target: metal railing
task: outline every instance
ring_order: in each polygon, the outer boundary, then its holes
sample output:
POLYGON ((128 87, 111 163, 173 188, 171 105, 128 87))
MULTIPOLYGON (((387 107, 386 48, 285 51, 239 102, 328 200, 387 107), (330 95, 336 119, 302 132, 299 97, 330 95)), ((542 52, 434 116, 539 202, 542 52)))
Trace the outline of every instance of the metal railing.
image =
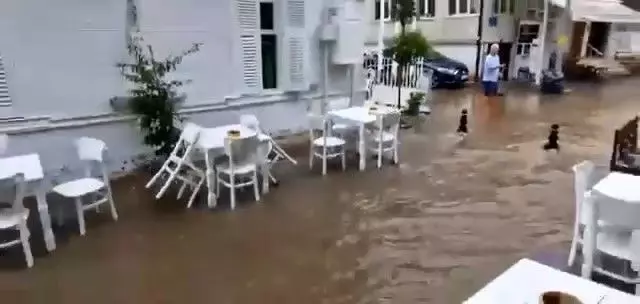
MULTIPOLYGON (((387 57, 382 59, 382 65, 380 71, 377 70, 378 62, 377 55, 365 55, 363 65, 364 69, 368 71, 368 77, 375 80, 375 84, 395 87, 398 86, 397 73, 398 64, 391 58, 387 57)), ((424 72, 424 62, 423 58, 419 58, 402 71, 402 74, 400 82, 400 86, 410 88, 417 88, 419 76, 424 72)))

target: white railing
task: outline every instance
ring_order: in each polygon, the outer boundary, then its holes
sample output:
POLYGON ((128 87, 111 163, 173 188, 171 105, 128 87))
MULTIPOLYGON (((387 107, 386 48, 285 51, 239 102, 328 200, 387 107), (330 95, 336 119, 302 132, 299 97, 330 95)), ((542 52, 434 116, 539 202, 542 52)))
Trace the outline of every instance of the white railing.
MULTIPOLYGON (((391 58, 386 57, 382 59, 382 64, 379 73, 377 68, 378 62, 377 56, 373 55, 365 55, 363 65, 364 69, 368 71, 370 77, 375 79, 376 84, 395 87, 398 81, 396 76, 398 64, 391 58)), ((422 58, 421 57, 407 67, 402 73, 401 81, 400 83, 402 87, 413 88, 417 88, 419 76, 424 72, 424 62, 422 58)))

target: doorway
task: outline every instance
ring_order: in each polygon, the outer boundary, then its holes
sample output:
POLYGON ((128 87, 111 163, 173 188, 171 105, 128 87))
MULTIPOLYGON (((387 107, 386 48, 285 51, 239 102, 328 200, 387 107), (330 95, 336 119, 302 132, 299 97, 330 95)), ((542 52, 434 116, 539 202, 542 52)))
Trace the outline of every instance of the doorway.
POLYGON ((591 25, 591 30, 589 35, 588 40, 589 45, 598 50, 601 54, 605 54, 610 28, 610 23, 598 22, 593 22, 591 25))
MULTIPOLYGON (((502 75, 501 75, 503 80, 508 80, 509 78, 508 79, 509 74, 511 57, 512 43, 508 43, 500 42, 498 43, 494 43, 500 45, 499 46, 499 51, 498 55, 500 59, 500 63, 505 65, 505 67, 502 71, 502 75)), ((493 43, 491 43, 487 45, 487 54, 489 54, 491 46, 493 43)))

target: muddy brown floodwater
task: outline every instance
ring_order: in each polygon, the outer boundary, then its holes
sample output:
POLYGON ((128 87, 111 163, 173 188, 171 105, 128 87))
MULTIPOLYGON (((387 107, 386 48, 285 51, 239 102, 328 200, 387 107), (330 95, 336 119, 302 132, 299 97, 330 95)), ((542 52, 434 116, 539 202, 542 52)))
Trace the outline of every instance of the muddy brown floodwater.
POLYGON ((347 173, 334 167, 324 179, 318 171, 307 171, 304 148, 296 149, 301 166, 278 168, 281 183, 257 205, 246 195, 240 207, 232 212, 222 198, 219 208, 210 211, 201 205, 189 211, 169 193, 164 200, 154 201, 150 192, 142 188, 149 175, 140 174, 119 179, 115 184, 120 220, 114 224, 106 213, 88 217, 88 235, 80 237, 72 220, 56 230, 59 245, 55 253, 45 254, 37 222, 32 225, 32 241, 36 255, 34 268, 25 270, 20 248, 0 251, 0 295, 1 303, 221 303, 458 303, 519 258, 546 251, 566 252, 573 218, 572 165, 584 159, 607 163, 613 129, 640 111, 640 79, 625 79, 603 84, 576 84, 569 95, 543 97, 514 88, 501 100, 487 102, 472 90, 436 92, 433 114, 414 129, 402 131, 401 166, 388 165, 378 172, 372 160, 366 172, 358 172, 356 159, 350 159, 347 173), (544 153, 540 148, 550 124, 560 123, 561 153, 544 153), (469 108, 470 134, 463 143, 453 135, 461 108, 469 108))

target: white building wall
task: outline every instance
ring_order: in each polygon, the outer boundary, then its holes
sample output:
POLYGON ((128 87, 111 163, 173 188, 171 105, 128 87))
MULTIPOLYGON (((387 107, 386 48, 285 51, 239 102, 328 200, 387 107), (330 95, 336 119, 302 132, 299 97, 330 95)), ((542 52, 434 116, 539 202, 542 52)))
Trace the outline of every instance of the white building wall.
MULTIPOLYGON (((80 135, 93 136, 104 139, 113 153, 111 165, 114 170, 136 155, 147 151, 133 125, 133 118, 112 111, 109 102, 110 97, 126 95, 127 84, 113 65, 127 57, 125 33, 126 21, 126 1, 70 0, 58 0, 55 6, 44 0, 5 0, 0 2, 0 49, 7 71, 13 102, 11 115, 25 117, 24 121, 0 124, 0 133, 10 133, 11 141, 8 153, 12 155, 33 152, 40 152, 45 168, 54 169, 72 163, 75 158, 73 153, 61 152, 70 149, 72 139, 80 135)), ((306 30, 309 38, 310 76, 313 84, 308 92, 288 93, 276 90, 252 96, 239 96, 237 81, 243 68, 238 65, 239 54, 234 53, 232 42, 236 34, 231 6, 233 0, 140 0, 138 4, 148 8, 138 12, 144 37, 160 55, 183 50, 196 41, 203 43, 201 51, 185 59, 176 76, 191 79, 192 83, 184 88, 189 98, 180 110, 183 116, 210 127, 236 122, 241 113, 252 113, 257 115, 263 127, 274 135, 297 133, 306 129, 306 115, 309 101, 321 99, 318 85, 321 73, 320 56, 317 30, 322 17, 324 4, 333 0, 306 0, 306 30)), ((329 70, 329 96, 345 96, 349 87, 346 66, 332 66, 329 70)), ((361 99, 364 94, 357 92, 355 96, 361 99)), ((281 5, 285 0, 274 0, 281 5)))

